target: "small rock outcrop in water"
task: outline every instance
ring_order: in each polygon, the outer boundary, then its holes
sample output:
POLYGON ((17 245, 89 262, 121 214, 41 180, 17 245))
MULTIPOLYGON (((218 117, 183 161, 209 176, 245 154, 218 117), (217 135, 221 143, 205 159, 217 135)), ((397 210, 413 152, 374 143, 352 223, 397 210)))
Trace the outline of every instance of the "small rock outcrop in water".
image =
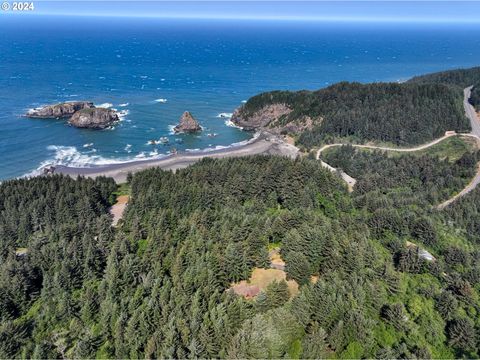
POLYGON ((197 120, 193 117, 191 113, 187 111, 185 111, 181 117, 180 119, 180 123, 176 126, 175 125, 174 131, 178 133, 179 132, 197 132, 202 130, 202 129, 197 120))
POLYGON ((70 119, 69 124, 75 127, 81 128, 100 129, 104 129, 110 126, 115 122, 119 120, 117 113, 113 110, 102 108, 85 108, 74 113, 70 119))
POLYGON ((76 112, 80 110, 85 109, 94 108, 93 102, 79 101, 77 102, 69 102, 52 105, 49 105, 29 110, 26 114, 27 117, 36 118, 59 118, 70 117, 76 112))

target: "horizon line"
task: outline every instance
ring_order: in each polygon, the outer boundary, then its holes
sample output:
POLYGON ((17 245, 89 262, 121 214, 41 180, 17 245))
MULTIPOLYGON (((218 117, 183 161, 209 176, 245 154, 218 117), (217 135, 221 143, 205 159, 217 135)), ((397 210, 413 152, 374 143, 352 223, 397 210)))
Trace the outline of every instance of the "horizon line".
POLYGON ((195 20, 231 20, 254 21, 288 21, 297 22, 301 21, 310 22, 328 22, 357 23, 376 23, 429 24, 480 24, 480 19, 461 19, 439 18, 422 18, 388 17, 379 18, 377 17, 357 17, 353 16, 349 17, 343 16, 253 16, 208 15, 196 15, 192 14, 172 15, 163 15, 137 14, 133 15, 121 14, 105 14, 83 13, 78 14, 66 13, 30 12, 8 12, 3 14, 17 17, 22 16, 32 17, 41 16, 76 17, 96 17, 119 18, 137 18, 160 19, 195 20))

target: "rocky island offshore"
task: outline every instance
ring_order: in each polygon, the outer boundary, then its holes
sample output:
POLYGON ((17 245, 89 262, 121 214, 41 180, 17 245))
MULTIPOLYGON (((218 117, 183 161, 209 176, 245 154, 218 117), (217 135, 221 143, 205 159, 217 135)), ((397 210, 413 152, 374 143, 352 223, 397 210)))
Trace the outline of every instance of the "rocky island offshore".
POLYGON ((33 118, 41 118, 45 119, 54 118, 69 118, 68 123, 73 126, 79 128, 100 129, 104 129, 119 121, 119 116, 115 110, 96 107, 93 102, 81 101, 75 102, 68 102, 57 104, 44 106, 39 108, 31 109, 25 114, 26 117, 33 118))
POLYGON ((110 126, 115 122, 119 121, 119 118, 115 110, 102 108, 85 108, 74 113, 70 119, 69 124, 75 127, 80 128, 100 129, 104 129, 110 126))
POLYGON ((189 111, 185 111, 182 115, 181 117, 178 125, 174 127, 174 131, 177 133, 190 133, 197 132, 202 130, 202 128, 198 122, 189 111))

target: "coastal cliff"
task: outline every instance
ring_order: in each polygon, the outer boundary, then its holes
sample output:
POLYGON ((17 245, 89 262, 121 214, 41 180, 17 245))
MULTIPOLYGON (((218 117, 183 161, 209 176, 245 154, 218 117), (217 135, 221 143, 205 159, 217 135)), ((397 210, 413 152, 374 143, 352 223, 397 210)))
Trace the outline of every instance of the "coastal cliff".
POLYGON ((308 116, 302 116, 292 121, 284 121, 288 119, 288 115, 293 111, 291 107, 283 103, 271 103, 273 104, 266 105, 252 112, 250 112, 243 106, 235 110, 232 116, 231 121, 236 125, 247 131, 252 131, 260 129, 267 129, 271 132, 276 134, 285 133, 297 134, 305 130, 310 129, 313 123, 312 119, 308 116))
POLYGON ((76 112, 80 110, 85 109, 94 108, 94 104, 92 102, 82 101, 78 101, 76 102, 68 102, 57 104, 51 105, 47 105, 39 108, 31 109, 26 113, 25 117, 38 118, 59 118, 70 117, 76 112))
POLYGON ((75 127, 81 128, 100 129, 104 129, 110 126, 115 122, 119 120, 117 113, 113 110, 102 108, 85 108, 74 113, 74 115, 69 119, 69 124, 75 127))
POLYGON ((469 122, 464 115, 462 94, 457 89, 445 84, 415 83, 380 83, 366 84, 342 82, 316 91, 271 91, 254 96, 235 111, 231 119, 234 124, 246 130, 266 130, 273 133, 296 137, 296 144, 308 149, 336 139, 351 138, 358 142, 375 141, 389 142, 398 145, 411 145, 424 143, 440 137, 447 131, 469 131, 469 122))

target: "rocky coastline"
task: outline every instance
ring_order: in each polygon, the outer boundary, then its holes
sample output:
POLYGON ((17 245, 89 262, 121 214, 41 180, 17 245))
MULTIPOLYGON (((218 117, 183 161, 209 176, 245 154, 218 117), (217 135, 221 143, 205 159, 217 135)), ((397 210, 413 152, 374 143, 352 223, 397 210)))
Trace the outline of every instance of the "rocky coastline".
POLYGON ((71 117, 76 112, 83 109, 90 108, 95 108, 93 102, 81 101, 74 102, 68 102, 51 105, 47 105, 42 107, 31 109, 25 114, 26 117, 35 118, 45 118, 43 119, 52 118, 60 118, 71 117))
POLYGON ((286 122, 282 120, 290 114, 293 110, 288 105, 281 103, 275 103, 264 106, 253 112, 248 112, 246 109, 245 104, 235 110, 230 120, 237 126, 248 131, 267 130, 276 134, 296 134, 312 127, 313 122, 311 118, 307 117, 300 118, 300 121, 290 121, 286 122))

